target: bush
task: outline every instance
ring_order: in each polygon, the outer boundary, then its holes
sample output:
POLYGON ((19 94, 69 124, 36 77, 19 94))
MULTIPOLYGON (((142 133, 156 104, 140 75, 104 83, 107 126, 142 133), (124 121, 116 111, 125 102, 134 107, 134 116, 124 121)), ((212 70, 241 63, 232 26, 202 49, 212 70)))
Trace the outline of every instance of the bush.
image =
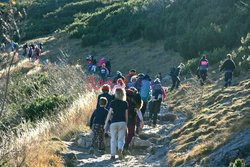
POLYGON ((28 104, 24 103, 22 105, 21 104, 24 115, 24 117, 26 120, 35 121, 39 119, 57 114, 58 113, 54 110, 67 104, 67 99, 65 96, 61 95, 54 94, 54 95, 49 96, 35 99, 35 100, 28 104))
POLYGON ((230 163, 229 167, 245 167, 245 163, 243 159, 238 159, 240 158, 236 159, 235 161, 230 163))

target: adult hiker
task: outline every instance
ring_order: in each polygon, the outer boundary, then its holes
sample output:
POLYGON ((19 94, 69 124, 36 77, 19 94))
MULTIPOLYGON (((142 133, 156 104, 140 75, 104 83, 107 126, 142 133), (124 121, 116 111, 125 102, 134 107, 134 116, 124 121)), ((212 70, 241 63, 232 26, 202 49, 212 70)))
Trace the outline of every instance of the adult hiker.
POLYGON ((149 98, 150 98, 151 92, 151 80, 149 76, 149 75, 146 74, 142 79, 141 84, 141 88, 139 92, 141 97, 143 101, 143 106, 141 110, 143 116, 144 116, 147 106, 149 98))
POLYGON ((118 148, 118 153, 119 159, 122 159, 123 157, 123 150, 125 142, 125 137, 127 128, 128 116, 128 104, 126 100, 126 94, 125 89, 116 89, 115 94, 115 100, 112 101, 110 107, 110 109, 108 115, 106 119, 104 128, 106 129, 108 125, 109 120, 111 119, 110 131, 111 137, 111 141, 110 145, 111 149, 111 160, 115 160, 116 150, 117 146, 118 148), (112 115, 112 119, 111 117, 112 115))
POLYGON ((93 59, 92 55, 89 55, 86 59, 88 70, 89 71, 91 71, 93 63, 93 59))
POLYGON ((100 70, 105 63, 105 67, 106 65, 106 61, 104 57, 100 59, 99 60, 97 64, 98 69, 100 70))
POLYGON ((145 76, 145 74, 141 73, 139 73, 137 79, 136 84, 135 82, 135 87, 138 91, 139 92, 140 92, 141 86, 142 81, 145 76))
POLYGON ((108 74, 108 69, 107 69, 105 64, 102 64, 102 67, 100 69, 100 75, 102 79, 103 83, 107 83, 106 82, 108 74))
POLYGON ((126 87, 125 83, 124 82, 123 78, 118 78, 120 79, 116 80, 116 84, 114 86, 112 90, 112 94, 115 94, 116 89, 125 89, 126 87))
POLYGON ((38 46, 40 50, 41 53, 43 48, 43 43, 40 42, 38 45, 38 46))
POLYGON ((180 85, 180 73, 182 69, 184 66, 183 62, 182 64, 181 62, 180 65, 176 68, 177 67, 172 67, 170 73, 170 74, 172 81, 172 86, 170 91, 173 91, 175 88, 178 89, 180 85))
POLYGON ((98 97, 97 104, 96 108, 99 108, 100 104, 99 105, 99 100, 103 97, 105 97, 107 99, 107 103, 106 107, 109 111, 110 107, 110 105, 111 101, 115 98, 110 94, 109 94, 111 89, 109 85, 105 84, 104 84, 101 89, 102 91, 102 95, 101 93, 98 97))
POLYGON ((11 51, 14 52, 14 51, 17 52, 19 48, 18 43, 14 42, 11 42, 11 51))
POLYGON ((96 73, 97 66, 97 62, 95 58, 93 58, 91 70, 92 72, 96 73))
POLYGON ((116 74, 117 74, 113 81, 114 84, 117 84, 117 80, 119 79, 123 79, 123 81, 125 77, 123 75, 120 71, 117 71, 116 74))
POLYGON ((205 54, 204 56, 203 54, 202 58, 199 63, 197 71, 198 71, 198 76, 200 80, 201 78, 201 85, 205 85, 204 84, 206 80, 208 69, 208 61, 205 54))
POLYGON ((106 61, 106 66, 109 72, 109 76, 111 73, 111 61, 109 60, 106 61))
POLYGON ((92 153, 94 152, 94 148, 98 145, 98 152, 103 153, 105 152, 104 135, 104 126, 106 119, 107 116, 109 111, 106 108, 108 102, 107 98, 103 97, 101 97, 98 102, 100 105, 93 113, 90 120, 90 126, 93 132, 93 136, 92 141, 91 148, 90 152, 92 153))
POLYGON ((28 49, 28 44, 27 43, 23 45, 23 56, 25 57, 27 55, 28 49))
POLYGON ((131 82, 131 78, 136 75, 136 70, 135 69, 131 69, 126 77, 125 85, 126 84, 127 85, 131 82))
POLYGON ((28 49, 28 58, 30 62, 32 59, 33 53, 33 49, 31 45, 30 45, 28 49))
POLYGON ((162 83, 162 74, 159 72, 156 76, 156 78, 159 78, 162 83))
POLYGON ((126 87, 128 89, 132 87, 135 87, 135 83, 137 82, 137 76, 136 75, 132 77, 131 78, 130 84, 129 82, 126 87))
POLYGON ((38 46, 36 44, 34 52, 35 54, 35 59, 38 60, 39 60, 41 51, 40 50, 38 46))
POLYGON ((220 69, 220 71, 223 71, 223 69, 225 73, 224 78, 225 76, 225 82, 224 86, 226 87, 231 86, 232 82, 233 75, 233 71, 234 71, 236 67, 235 63, 232 59, 232 55, 231 54, 227 54, 227 61, 226 59, 220 69))
POLYGON ((152 96, 151 100, 149 104, 149 108, 150 126, 152 122, 154 128, 155 126, 156 128, 157 121, 157 117, 160 110, 161 104, 161 102, 165 100, 166 95, 164 90, 162 86, 159 78, 158 78, 154 80, 152 86, 152 96))
POLYGON ((144 124, 143 117, 140 110, 142 106, 143 101, 141 99, 140 95, 136 89, 137 88, 129 88, 131 89, 127 89, 126 91, 128 106, 128 121, 127 126, 128 130, 126 135, 124 149, 126 154, 127 151, 128 153, 129 144, 131 143, 132 139, 135 135, 135 129, 137 121, 137 115, 139 118, 140 128, 143 128, 144 124))

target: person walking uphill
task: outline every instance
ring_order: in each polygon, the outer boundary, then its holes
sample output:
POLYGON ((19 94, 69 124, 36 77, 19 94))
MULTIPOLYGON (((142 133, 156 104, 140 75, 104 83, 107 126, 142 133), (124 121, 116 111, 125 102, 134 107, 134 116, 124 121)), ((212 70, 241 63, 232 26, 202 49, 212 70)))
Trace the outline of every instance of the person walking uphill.
POLYGON ((116 150, 117 144, 118 146, 118 153, 119 159, 122 159, 123 157, 123 149, 125 142, 125 136, 127 128, 128 116, 128 104, 126 101, 126 94, 125 89, 116 89, 115 94, 115 100, 112 101, 110 107, 110 109, 108 115, 106 119, 104 128, 106 129, 108 125, 109 120, 111 119, 110 131, 111 135, 111 141, 110 145, 111 149, 111 160, 115 160, 116 150), (112 115, 112 120, 111 118, 112 115))
POLYGON ((157 121, 157 117, 160 110, 161 104, 161 102, 165 100, 166 95, 164 90, 159 79, 160 78, 158 78, 154 80, 152 87, 152 96, 151 100, 149 104, 149 110, 150 114, 149 115, 151 122, 150 124, 153 123, 153 127, 156 127, 157 121))
POLYGON ((137 121, 137 117, 138 115, 139 119, 138 123, 140 123, 140 128, 143 128, 144 124, 143 117, 140 110, 142 106, 143 101, 141 99, 140 95, 136 89, 136 88, 131 87, 133 88, 129 88, 131 89, 126 90, 127 100, 129 106, 128 109, 128 129, 125 141, 124 149, 127 153, 129 146, 130 142, 131 144, 132 139, 135 135, 135 129, 137 121))
POLYGON ((204 83, 206 80, 208 69, 208 60, 206 59, 206 55, 203 55, 203 56, 199 63, 198 70, 197 70, 198 72, 198 76, 200 80, 201 78, 201 85, 204 85, 204 83))
POLYGON ((101 97, 99 101, 100 107, 97 108, 93 113, 90 120, 90 126, 93 131, 93 136, 92 141, 91 148, 90 152, 92 153, 94 152, 94 148, 98 145, 98 152, 102 152, 101 153, 105 152, 104 135, 104 126, 106 118, 108 114, 108 110, 105 107, 107 106, 108 102, 107 98, 103 97, 101 97))
POLYGON ((225 84, 224 86, 226 87, 231 86, 232 82, 233 72, 234 71, 236 67, 234 61, 232 59, 232 55, 230 54, 227 55, 227 60, 225 60, 225 61, 222 66, 221 65, 220 71, 223 71, 224 69, 225 75, 225 84))
POLYGON ((172 66, 170 74, 172 81, 172 86, 170 91, 173 91, 175 88, 178 89, 180 85, 180 73, 181 71, 184 66, 183 62, 182 64, 181 62, 180 64, 177 68, 173 67, 172 66))

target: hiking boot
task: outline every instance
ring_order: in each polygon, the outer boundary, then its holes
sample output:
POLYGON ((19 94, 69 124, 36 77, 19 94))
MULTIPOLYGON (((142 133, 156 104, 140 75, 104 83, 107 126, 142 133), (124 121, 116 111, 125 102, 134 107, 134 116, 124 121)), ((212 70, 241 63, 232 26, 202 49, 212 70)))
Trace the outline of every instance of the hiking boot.
POLYGON ((122 160, 123 159, 123 155, 122 150, 118 150, 118 154, 119 160, 122 160))
POLYGON ((113 161, 115 161, 115 156, 111 156, 110 160, 113 161))

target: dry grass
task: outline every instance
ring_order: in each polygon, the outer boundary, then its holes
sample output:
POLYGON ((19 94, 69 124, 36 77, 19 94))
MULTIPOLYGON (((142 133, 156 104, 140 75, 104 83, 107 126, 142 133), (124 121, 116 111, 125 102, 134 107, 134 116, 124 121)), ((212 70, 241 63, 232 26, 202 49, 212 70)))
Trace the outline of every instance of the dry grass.
POLYGON ((226 142, 230 138, 232 133, 245 129, 250 129, 249 116, 250 100, 249 96, 250 90, 249 83, 250 85, 250 80, 245 80, 237 86, 225 89, 216 89, 219 87, 215 84, 204 88, 202 98, 199 89, 195 90, 194 86, 187 85, 180 91, 175 94, 173 98, 175 99, 175 105, 180 105, 174 108, 180 111, 185 111, 192 110, 192 112, 185 112, 193 114, 192 115, 189 120, 179 129, 174 132, 173 131, 171 143, 174 147, 170 149, 167 155, 167 163, 171 166, 188 165, 206 160, 206 157, 214 150, 226 142), (199 97, 204 101, 198 104, 199 97), (192 94, 188 93, 191 89, 192 94))
POLYGON ((76 101, 72 105, 68 110, 66 110, 59 115, 57 120, 53 121, 44 120, 38 123, 36 128, 28 128, 28 123, 27 125, 23 124, 23 129, 19 129, 19 133, 18 136, 10 132, 3 135, 0 152, 0 165, 13 166, 41 167, 52 166, 63 166, 63 160, 57 152, 64 148, 63 143, 59 142, 51 141, 51 137, 52 138, 58 137, 63 139, 71 132, 86 130, 86 123, 96 104, 96 95, 93 91, 82 96, 76 101))

